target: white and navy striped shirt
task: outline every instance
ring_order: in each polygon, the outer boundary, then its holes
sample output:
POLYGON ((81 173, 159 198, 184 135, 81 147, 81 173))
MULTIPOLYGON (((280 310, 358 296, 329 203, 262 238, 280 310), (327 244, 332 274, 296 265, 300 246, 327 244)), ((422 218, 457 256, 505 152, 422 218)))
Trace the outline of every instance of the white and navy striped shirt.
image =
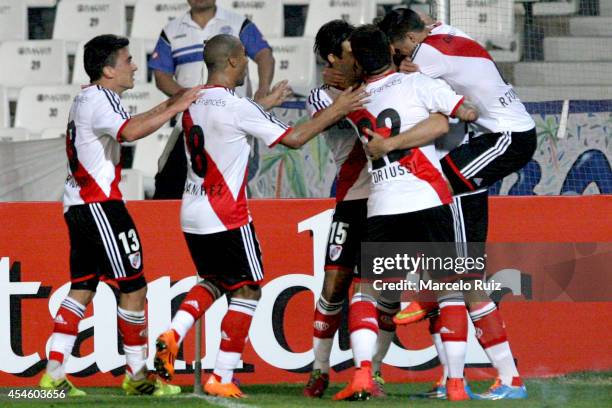
POLYGON ((73 205, 123 199, 118 186, 121 178, 120 149, 121 131, 131 117, 122 106, 119 95, 113 91, 97 85, 92 85, 83 89, 74 99, 69 115, 66 142, 66 149, 68 157, 68 175, 65 185, 63 200, 65 212, 73 205))
POLYGON ((199 97, 183 115, 188 173, 181 208, 181 225, 184 232, 196 234, 209 234, 238 228, 247 224, 251 221, 246 199, 247 168, 250 151, 248 136, 256 137, 271 147, 280 141, 291 129, 273 116, 263 110, 258 104, 247 98, 241 98, 235 94, 234 90, 212 85, 202 91, 199 97))

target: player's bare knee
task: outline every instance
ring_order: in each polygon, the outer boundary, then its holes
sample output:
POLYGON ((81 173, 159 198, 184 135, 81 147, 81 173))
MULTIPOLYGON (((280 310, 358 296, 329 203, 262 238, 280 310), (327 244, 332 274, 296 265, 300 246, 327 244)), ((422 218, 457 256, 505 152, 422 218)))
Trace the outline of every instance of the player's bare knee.
POLYGON ((90 303, 95 295, 95 291, 92 290, 71 288, 67 296, 82 304, 80 305, 86 306, 90 303))
POLYGON ((143 310, 145 306, 146 300, 147 288, 146 283, 145 285, 135 290, 128 292, 122 292, 120 296, 119 306, 127 310, 143 310))
POLYGON ((245 285, 231 292, 231 297, 253 300, 259 300, 261 296, 261 289, 259 285, 251 284, 249 285, 245 285))

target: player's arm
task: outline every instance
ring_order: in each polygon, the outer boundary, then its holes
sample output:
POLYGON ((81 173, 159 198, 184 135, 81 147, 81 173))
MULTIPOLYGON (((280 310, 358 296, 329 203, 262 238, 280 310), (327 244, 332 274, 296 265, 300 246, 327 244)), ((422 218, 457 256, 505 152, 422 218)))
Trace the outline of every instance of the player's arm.
POLYGON ((367 94, 362 86, 355 90, 349 88, 342 92, 329 107, 319 111, 311 120, 301 123, 290 130, 280 141, 281 144, 294 149, 302 146, 317 135, 343 118, 349 113, 362 107, 366 100, 367 94))
POLYGON ((179 85, 176 81, 173 74, 171 74, 161 71, 156 70, 154 73, 155 83, 157 88, 161 91, 168 96, 172 96, 176 94, 181 91, 186 89, 179 85))
POLYGON ((245 48, 247 55, 257 64, 258 76, 258 88, 254 94, 254 100, 259 103, 261 99, 269 93, 273 78, 274 72, 274 66, 275 62, 271 48, 256 25, 246 18, 239 33, 239 37, 245 48))
POLYGON ((406 149, 429 144, 437 138, 447 133, 449 129, 448 119, 445 115, 438 113, 432 113, 428 118, 420 122, 407 131, 402 132, 395 137, 384 138, 379 134, 367 128, 364 128, 365 133, 373 138, 366 144, 365 149, 368 155, 374 160, 378 159, 392 151, 402 149, 406 149))
POLYGON ((186 110, 197 98, 203 86, 198 86, 177 93, 172 97, 146 112, 137 115, 131 118, 124 124, 119 133, 118 138, 122 141, 126 141, 130 142, 140 139, 149 135, 161 127, 172 118, 176 115, 186 110))
POLYGON ((149 61, 148 66, 153 71, 156 85, 158 89, 168 96, 173 96, 184 88, 179 85, 174 78, 175 66, 172 56, 171 44, 164 28, 160 34, 159 38, 153 53, 149 61))

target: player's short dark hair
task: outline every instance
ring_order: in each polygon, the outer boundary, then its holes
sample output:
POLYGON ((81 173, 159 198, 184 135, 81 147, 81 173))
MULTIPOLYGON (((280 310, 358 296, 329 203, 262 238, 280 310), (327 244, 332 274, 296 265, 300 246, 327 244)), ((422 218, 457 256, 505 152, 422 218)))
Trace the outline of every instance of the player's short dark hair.
POLYGON ((85 44, 84 49, 84 68, 89 77, 91 82, 98 80, 102 77, 103 69, 106 66, 115 67, 117 54, 119 50, 129 45, 129 41, 127 38, 110 34, 95 37, 85 44))
POLYGON ((336 19, 324 24, 318 31, 315 38, 315 43, 313 49, 326 63, 327 61, 327 55, 332 54, 340 58, 342 57, 342 43, 347 40, 355 29, 355 27, 344 20, 336 19))
POLYGON ((361 67, 366 75, 376 73, 391 64, 391 57, 389 40, 386 35, 373 24, 364 25, 355 29, 350 38, 350 42, 354 58, 361 67))
POLYGON ((378 24, 379 28, 388 36, 391 42, 402 40, 408 32, 422 32, 425 28, 425 24, 417 13, 408 8, 399 8, 388 12, 378 24))
POLYGON ((224 69, 227 63, 228 58, 235 55, 236 51, 240 46, 241 42, 239 38, 228 34, 218 34, 206 41, 204 47, 204 61, 208 71, 210 73, 224 69))

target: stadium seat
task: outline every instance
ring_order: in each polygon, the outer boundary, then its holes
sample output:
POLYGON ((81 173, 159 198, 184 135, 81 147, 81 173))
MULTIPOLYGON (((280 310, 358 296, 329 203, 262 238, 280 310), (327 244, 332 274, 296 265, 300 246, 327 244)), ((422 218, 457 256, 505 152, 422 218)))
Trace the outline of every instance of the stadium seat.
POLYGON ((608 86, 612 85, 612 62, 529 62, 525 63, 516 63, 514 69, 514 84, 517 86, 536 86, 579 85, 608 86))
POLYGON ((131 31, 131 37, 145 39, 146 52, 152 52, 162 29, 169 21, 189 10, 189 5, 186 0, 137 0, 135 5, 134 14, 131 31))
POLYGON ((538 2, 534 3, 533 8, 533 12, 535 16, 556 16, 569 15, 577 13, 579 9, 579 0, 555 0, 557 1, 538 2))
POLYGON ((602 16, 612 16, 612 3, 608 0, 600 0, 599 5, 599 9, 601 17, 602 16))
POLYGON ((22 88, 19 93, 15 118, 15 127, 22 127, 27 129, 31 133, 40 133, 46 128, 58 128, 65 127, 72 103, 73 99, 80 91, 80 87, 68 85, 62 86, 26 86, 22 88))
POLYGON ((612 37, 612 17, 572 17, 570 20, 570 34, 573 36, 597 36, 612 37))
MULTIPOLYGON (((285 79, 289 81, 289 85, 293 88, 294 93, 302 95, 307 95, 315 84, 316 74, 316 63, 315 56, 313 52, 313 39, 305 37, 286 37, 275 39, 267 39, 272 48, 275 59, 274 83, 285 79)), ((255 91, 258 85, 257 66, 253 61, 249 60, 249 66, 250 78, 255 91)))
POLYGON ((284 33, 284 20, 283 5, 281 0, 260 0, 256 1, 246 0, 217 0, 217 4, 221 7, 232 10, 237 13, 244 15, 250 20, 255 23, 264 36, 268 39, 282 37, 284 33))
MULTIPOLYGON (((56 40, 32 40, 30 41, 7 41, 0 44, 0 84, 8 88, 18 88, 29 85, 62 85, 67 83, 68 69, 66 50, 64 41, 56 40)), ((9 89, 9 99, 16 99, 18 93, 13 89, 9 89)))
POLYGON ((6 90, 2 87, 0 87, 0 127, 9 127, 10 123, 10 114, 7 95, 6 90))
POLYGON ((46 139, 65 138, 66 134, 67 128, 65 125, 64 127, 60 127, 48 128, 44 129, 40 135, 40 139, 46 139))
POLYGON ((525 87, 514 87, 521 101, 526 102, 539 102, 561 100, 597 100, 612 99, 612 86, 605 87, 603 86, 527 86, 525 87))
POLYGON ((612 61, 612 43, 609 38, 603 37, 544 37, 544 55, 546 61, 612 61))
POLYGON ((141 139, 135 142, 135 147, 132 168, 139 170, 146 177, 154 177, 158 170, 158 160, 169 138, 173 128, 169 127, 163 127, 151 135, 141 139))
POLYGON ((0 142, 16 142, 25 141, 29 140, 29 134, 27 129, 22 128, 17 128, 14 127, 10 128, 0 128, 0 142))
POLYGON ((331 20, 336 19, 343 19, 355 25, 367 23, 371 23, 376 15, 376 2, 368 0, 353 0, 349 1, 337 0, 311 0, 308 10, 305 27, 304 36, 315 38, 316 33, 322 25, 331 20))
POLYGON ((121 180, 119 184, 119 188, 123 194, 123 198, 127 200, 140 200, 144 199, 144 194, 143 177, 142 173, 138 170, 132 169, 124 169, 121 173, 121 180))
POLYGON ((173 129, 170 127, 165 127, 160 129, 150 136, 140 139, 135 144, 132 165, 132 169, 139 170, 143 176, 143 182, 145 197, 152 197, 155 191, 155 176, 158 170, 158 161, 163 151, 173 129))
POLYGON ((121 98, 122 104, 126 111, 131 115, 135 115, 146 111, 163 102, 167 97, 152 84, 137 84, 134 89, 124 92, 121 98))
POLYGON ((451 14, 451 25, 460 28, 489 49, 501 49, 508 50, 518 48, 517 40, 515 32, 514 4, 512 1, 500 2, 485 2, 475 3, 470 7, 465 7, 465 0, 450 0, 450 8, 455 11, 451 14))
POLYGON ((123 0, 61 0, 57 6, 53 32, 53 38, 69 41, 68 46, 69 53, 73 54, 76 50, 78 42, 88 40, 98 35, 107 34, 126 35, 126 25, 125 4, 123 0))
MULTIPOLYGON (((145 49, 144 40, 137 38, 139 39, 130 38, 130 43, 129 47, 134 63, 139 67, 135 74, 135 78, 136 82, 147 82, 147 57, 145 49)), ((88 84, 90 80, 84 68, 84 46, 87 41, 84 41, 78 44, 75 56, 72 79, 71 83, 79 85, 88 84)))
POLYGON ((26 40, 28 37, 27 6, 22 0, 0 0, 0 41, 11 40, 26 40))
POLYGON ((30 8, 44 7, 48 8, 55 7, 58 1, 59 0, 24 0, 25 4, 30 8))

